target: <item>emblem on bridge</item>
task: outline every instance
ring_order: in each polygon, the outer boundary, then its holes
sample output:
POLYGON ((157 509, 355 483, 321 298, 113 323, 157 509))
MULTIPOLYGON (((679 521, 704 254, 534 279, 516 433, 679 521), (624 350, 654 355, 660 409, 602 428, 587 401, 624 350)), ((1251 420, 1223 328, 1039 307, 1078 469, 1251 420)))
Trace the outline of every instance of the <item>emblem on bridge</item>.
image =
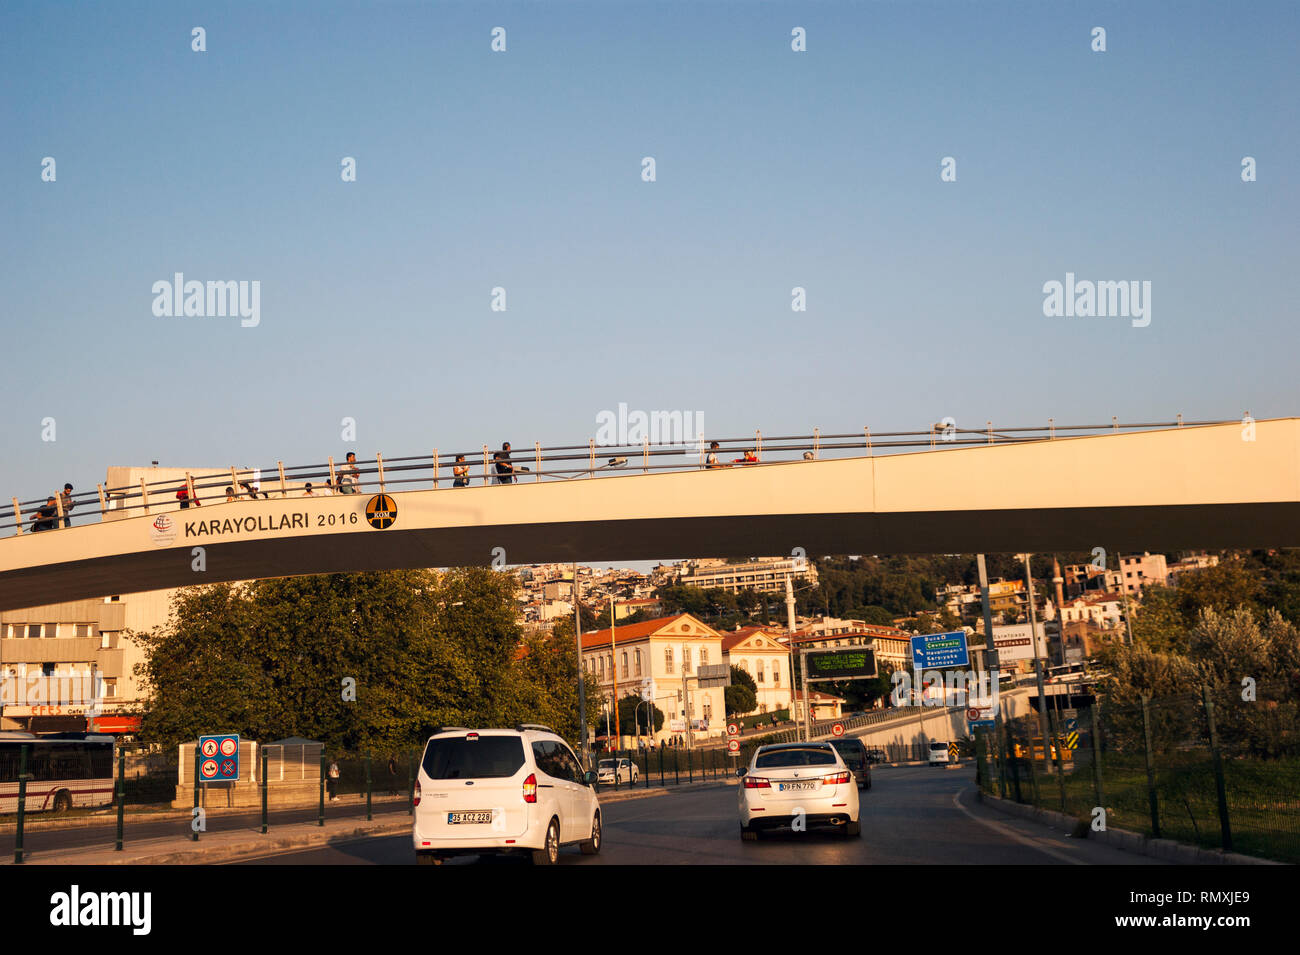
POLYGON ((373 528, 380 529, 388 528, 396 521, 397 511, 395 500, 391 496, 384 494, 377 494, 370 499, 366 506, 366 517, 368 522, 373 528))

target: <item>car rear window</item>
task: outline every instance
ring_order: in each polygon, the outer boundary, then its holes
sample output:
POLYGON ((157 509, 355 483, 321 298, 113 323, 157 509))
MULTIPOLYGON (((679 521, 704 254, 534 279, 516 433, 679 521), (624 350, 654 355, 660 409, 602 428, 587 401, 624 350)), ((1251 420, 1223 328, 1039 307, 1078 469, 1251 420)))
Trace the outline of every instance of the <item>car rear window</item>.
POLYGON ((824 749, 789 749, 763 753, 758 756, 755 764, 756 768, 767 768, 793 766, 810 766, 833 765, 837 762, 834 753, 824 749))
POLYGON ((866 756, 865 746, 859 741, 854 740, 850 741, 839 741, 831 743, 847 763, 864 763, 866 756))
POLYGON ((946 751, 948 748, 948 744, 941 742, 932 742, 930 745, 930 751, 946 751))
POLYGON ((507 778, 515 775, 524 764, 524 749, 520 738, 516 736, 495 736, 481 735, 476 740, 463 737, 443 737, 430 740, 425 752, 422 766, 427 776, 433 779, 466 779, 507 778))

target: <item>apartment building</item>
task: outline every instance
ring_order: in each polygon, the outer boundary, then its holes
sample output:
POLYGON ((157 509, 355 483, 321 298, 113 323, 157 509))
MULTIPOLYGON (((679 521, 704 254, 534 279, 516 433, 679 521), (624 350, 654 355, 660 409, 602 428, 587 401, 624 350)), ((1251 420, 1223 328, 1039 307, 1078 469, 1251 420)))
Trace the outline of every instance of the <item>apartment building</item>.
POLYGON ((762 593, 783 593, 786 576, 815 585, 818 579, 815 565, 803 558, 765 558, 733 563, 715 559, 704 559, 689 561, 679 566, 677 582, 683 585, 705 589, 721 589, 736 593, 747 589, 762 593))

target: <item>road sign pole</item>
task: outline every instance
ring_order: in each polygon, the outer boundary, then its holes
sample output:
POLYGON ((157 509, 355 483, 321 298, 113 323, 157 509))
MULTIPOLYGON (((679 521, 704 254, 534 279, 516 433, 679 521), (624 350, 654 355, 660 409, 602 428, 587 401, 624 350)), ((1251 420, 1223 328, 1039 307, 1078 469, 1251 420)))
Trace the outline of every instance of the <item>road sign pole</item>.
POLYGON ((325 749, 322 745, 320 756, 319 795, 318 826, 323 827, 325 824, 325 784, 327 770, 325 749))
MULTIPOLYGON (((199 779, 201 754, 200 749, 201 744, 196 741, 194 752, 194 789, 193 808, 196 809, 200 808, 200 783, 199 779)), ((192 833, 192 841, 196 842, 199 841, 199 835, 198 828, 195 824, 195 818, 198 813, 192 813, 191 825, 192 833)))
POLYGON ((805 731, 804 740, 810 743, 812 730, 811 711, 812 704, 807 671, 807 650, 802 648, 799 652, 801 675, 804 699, 804 705, 805 731))
POLYGON ((414 755, 408 752, 408 814, 413 816, 414 808, 414 755))
POLYGON ((372 821, 372 761, 370 753, 368 751, 365 758, 366 776, 366 805, 367 821, 372 821))

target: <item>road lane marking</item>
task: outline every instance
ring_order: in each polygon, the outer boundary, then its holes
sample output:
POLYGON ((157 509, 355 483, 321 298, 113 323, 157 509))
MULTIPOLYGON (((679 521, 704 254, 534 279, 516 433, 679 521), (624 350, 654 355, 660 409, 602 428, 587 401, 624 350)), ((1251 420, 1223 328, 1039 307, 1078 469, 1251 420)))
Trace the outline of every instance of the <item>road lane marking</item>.
POLYGON ((1018 842, 1065 862, 1076 865, 1088 865, 1086 861, 1072 857, 1057 850, 1043 846, 1005 826, 999 823, 980 818, 968 810, 960 801, 960 797, 965 790, 960 790, 953 795, 953 804, 967 816, 974 821, 1018 842))

